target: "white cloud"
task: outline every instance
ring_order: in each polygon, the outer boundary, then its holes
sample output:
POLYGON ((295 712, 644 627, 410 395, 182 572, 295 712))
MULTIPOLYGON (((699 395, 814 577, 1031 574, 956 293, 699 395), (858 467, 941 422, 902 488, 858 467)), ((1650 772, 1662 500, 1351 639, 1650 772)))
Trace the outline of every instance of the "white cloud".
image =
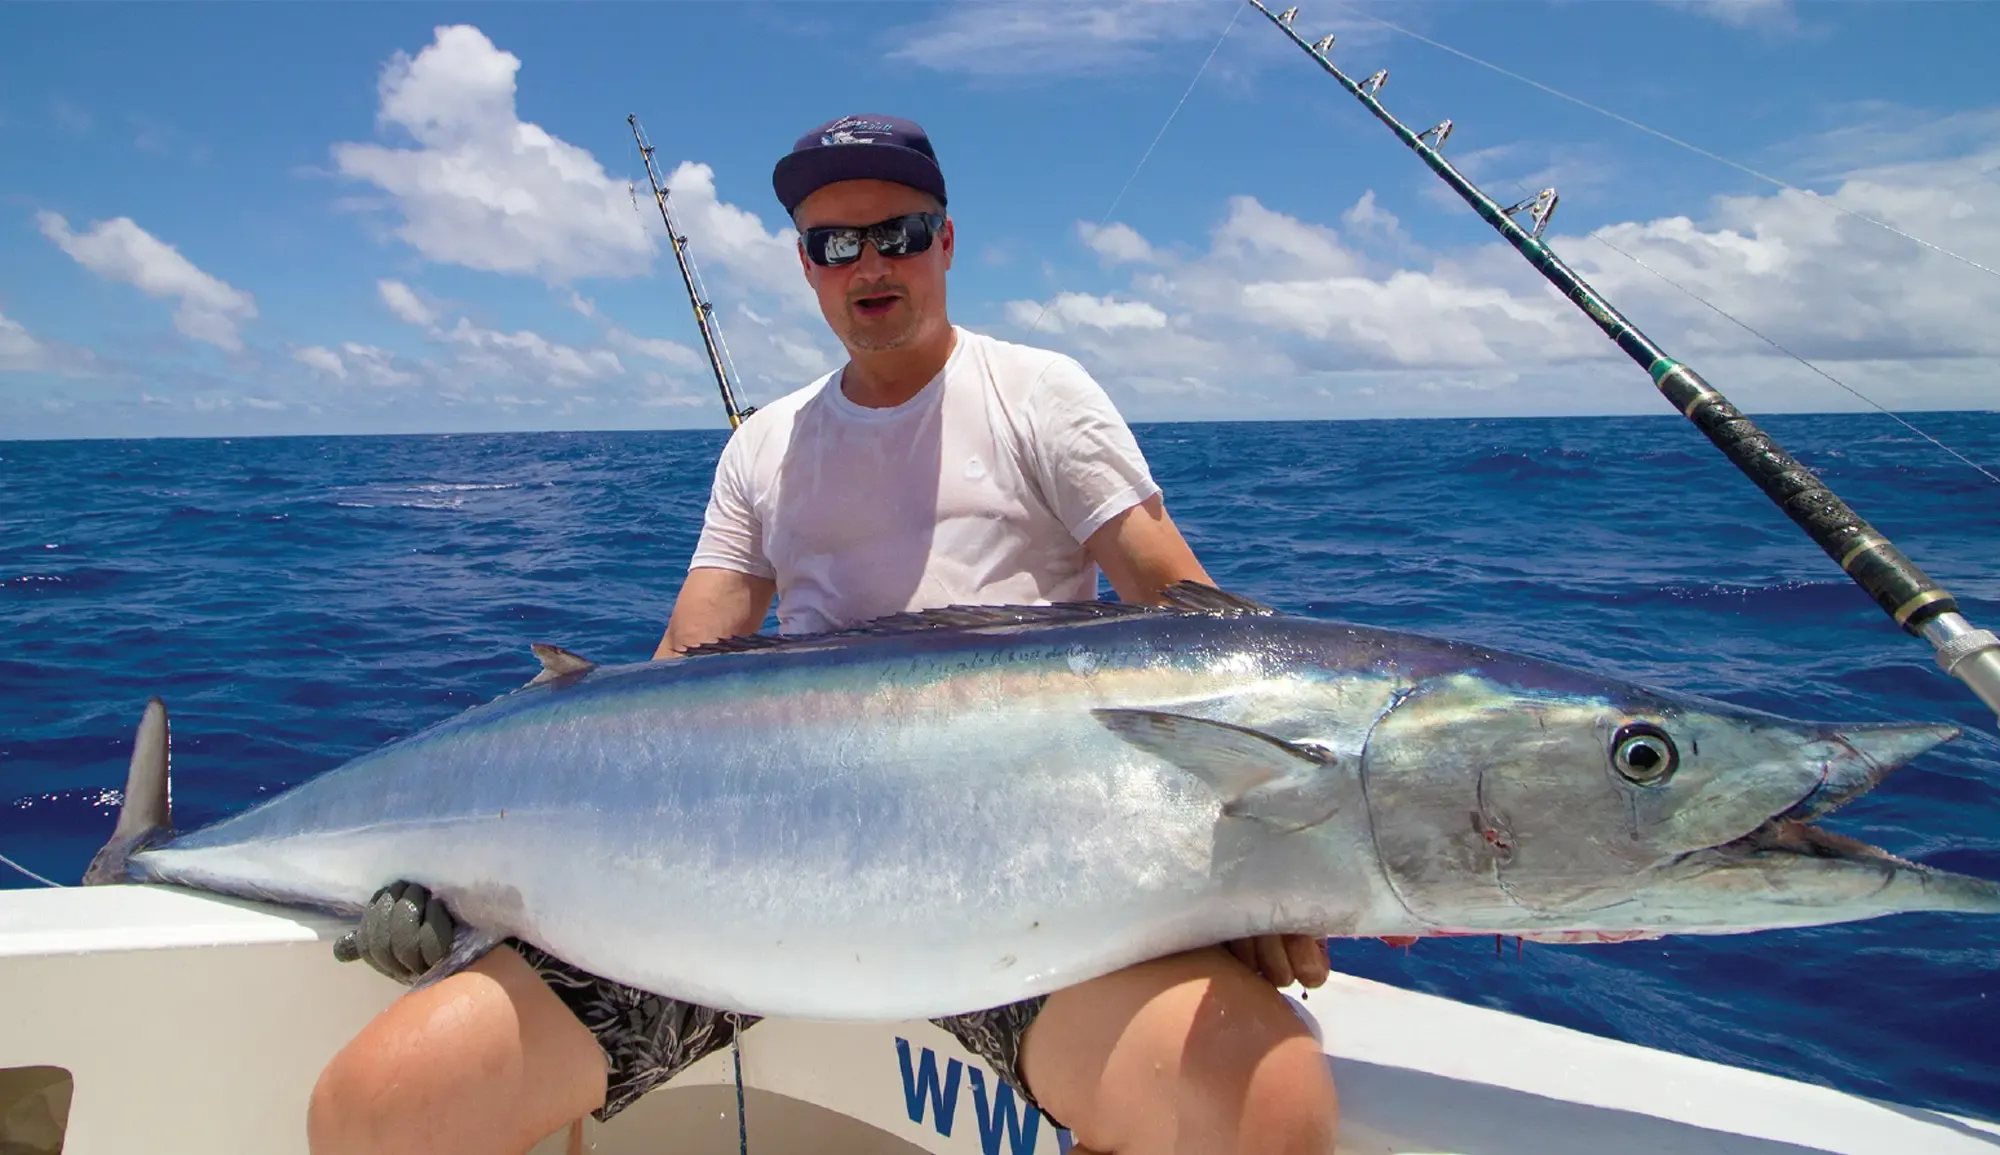
POLYGON ((341 380, 347 379, 347 370, 338 353, 323 346, 314 345, 295 349, 292 354, 293 360, 317 371, 341 380))
POLYGON ((1030 2, 957 4, 946 8, 939 17, 907 28, 889 57, 942 71, 973 76, 1087 74, 1146 63, 1158 47, 1212 40, 1219 35, 1229 17, 1220 6, 1134 0, 1111 0, 1096 4, 1030 2))
MULTIPOLYGON (((615 352, 608 349, 581 349, 551 340, 531 330, 500 331, 475 324, 463 316, 449 329, 439 326, 440 315, 403 282, 385 279, 377 282, 381 299, 402 321, 425 328, 430 339, 450 347, 457 365, 483 382, 528 382, 567 389, 592 380, 621 376, 626 370, 615 352)), ((679 347, 665 341, 648 342, 630 336, 613 326, 611 340, 635 351, 670 360, 679 347)), ((435 367, 427 367, 430 376, 440 385, 457 384, 435 367)), ((409 383, 385 378, 377 383, 409 383)), ((371 355, 389 356, 382 350, 372 350, 371 355)), ((419 375, 401 370, 414 382, 419 375)))
POLYGON ((57 97, 51 102, 50 113, 53 123, 63 131, 72 135, 82 135, 88 133, 93 125, 93 118, 88 112, 67 99, 57 97))
POLYGON ((47 350, 19 323, 0 314, 0 371, 34 371, 45 367, 48 362, 47 350))
POLYGON ((401 360, 394 352, 378 347, 352 342, 343 343, 341 350, 345 355, 345 361, 364 382, 379 387, 400 388, 417 385, 421 379, 418 373, 399 364, 401 360))
POLYGON ((1353 273, 1361 266, 1361 258, 1344 245, 1338 232, 1267 208, 1252 196, 1238 196, 1230 198, 1228 215, 1211 237, 1213 255, 1235 261, 1266 276, 1339 276, 1353 273))
POLYGON ((1579 334, 1566 304, 1543 295, 1520 295, 1498 286, 1465 284, 1452 277, 1400 270, 1379 281, 1362 275, 1303 281, 1260 281, 1242 285, 1241 298, 1245 319, 1319 340, 1329 340, 1376 363, 1404 367, 1462 367, 1497 364, 1523 353, 1585 352, 1582 342, 1565 338, 1579 334))
POLYGON ((558 387, 572 387, 591 380, 622 375, 626 370, 615 353, 602 349, 584 351, 548 340, 539 334, 525 330, 508 333, 482 328, 461 317, 455 327, 442 335, 457 348, 460 363, 475 370, 509 379, 527 378, 558 387))
POLYGON ((1371 188, 1355 204, 1341 214, 1341 221, 1350 234, 1358 238, 1370 238, 1400 246, 1406 246, 1412 243, 1395 215, 1378 204, 1371 188))
MULTIPOLYGON (((1178 0, 1104 0, 1089 5, 1060 0, 987 1, 946 5, 936 17, 897 29, 888 57, 962 77, 1039 79, 1051 76, 1101 77, 1106 73, 1160 66, 1184 76, 1228 28, 1234 33, 1230 47, 1207 65, 1205 75, 1213 79, 1242 68, 1247 60, 1296 68, 1295 47, 1256 29, 1262 17, 1221 3, 1189 3, 1178 0)), ((1309 39, 1336 32, 1342 45, 1353 49, 1385 40, 1387 31, 1366 17, 1321 8, 1314 17, 1309 39)))
POLYGON ((399 281, 385 279, 378 281, 378 292, 385 305, 400 319, 411 324, 426 326, 433 324, 437 318, 436 311, 422 302, 415 292, 405 284, 399 281))
MULTIPOLYGON (((1230 199, 1203 252, 1168 254, 1135 232, 1111 240, 1084 225, 1078 234, 1091 250, 1154 254, 1156 263, 1134 269, 1126 289, 1104 297, 1062 293, 1034 333, 1075 354, 1128 397, 1179 415, 1231 416, 1266 405, 1294 415, 1650 411, 1647 390, 1606 390, 1607 373, 1625 372, 1615 346, 1512 252, 1488 242, 1429 253, 1410 243, 1395 217, 1368 195, 1338 215, 1338 227, 1276 212, 1249 196, 1230 199)), ((1851 167, 1824 196, 1795 192, 1716 198, 1703 213, 1608 225, 1589 235, 1550 235, 1550 245, 1665 347, 1698 364, 1748 408, 1844 409, 1858 402, 1599 241, 1609 242, 1887 405, 1916 408, 1991 407, 2000 373, 2000 280, 1830 207, 1829 202, 1919 236, 1942 237, 1984 265, 2000 263, 2000 119, 1996 115, 1970 145, 1973 122, 1954 117, 1951 155, 1851 167)), ((1015 301, 1005 315, 1024 332, 1036 323, 1040 303, 1015 301)))
MULTIPOLYGON (((1828 206, 1828 202, 1920 236, 1948 237, 1954 248, 1993 268, 2000 261, 2000 131, 1981 147, 1957 158, 1900 162, 1852 170, 1827 197, 1786 190, 1768 196, 1719 197, 1704 221, 1680 216, 1606 226, 1595 234, 1807 358, 1863 361, 1962 357, 2000 358, 2000 331, 1990 320, 2000 309, 2000 279, 1828 206)), ((1573 264, 1626 311, 1670 319, 1709 349, 1756 348, 1755 339, 1651 273, 1588 238, 1563 237, 1555 242, 1573 264)))
MULTIPOLYGON (((836 362, 823 345, 830 339, 821 335, 824 331, 789 325, 758 313, 747 305, 739 305, 735 315, 762 330, 759 339, 747 343, 748 356, 731 359, 741 368, 745 366, 752 375, 761 375, 772 389, 781 394, 803 386, 811 379, 830 371, 836 362)), ((737 346, 731 346, 732 351, 740 351, 737 346)))
POLYGON ((690 393, 674 391, 678 383, 657 373, 646 373, 643 378, 646 384, 659 391, 644 393, 638 398, 637 405, 647 408, 705 408, 710 405, 720 405, 715 396, 701 396, 690 393))
POLYGON ((1091 327, 1105 333, 1120 330, 1161 330, 1167 326, 1167 315, 1153 305, 1142 301, 1119 301, 1112 298, 1072 292, 1060 294, 1045 305, 1039 302, 1017 300, 1007 303, 1007 316, 1016 324, 1041 331, 1056 333, 1091 327))
POLYGON ((1669 5, 1689 10, 1735 27, 1762 27, 1771 29, 1788 30, 1796 27, 1796 13, 1792 0, 1665 0, 1669 5))
POLYGON ((618 348, 654 359, 672 367, 687 370, 706 370, 710 367, 704 354, 678 342, 659 338, 641 338, 615 326, 608 331, 607 339, 618 348))
POLYGON ((431 260, 492 272, 532 275, 559 282, 587 276, 628 276, 648 269, 656 246, 635 212, 624 182, 611 179, 590 153, 518 118, 515 99, 519 58, 499 49, 477 28, 460 25, 436 28, 433 42, 412 59, 399 51, 384 69, 378 86, 380 124, 406 131, 417 143, 413 149, 361 143, 337 143, 332 153, 341 174, 372 183, 388 193, 404 219, 396 234, 431 260))
POLYGON ((667 179, 678 224, 692 238, 690 248, 701 268, 720 266, 742 284, 798 307, 817 311, 816 301, 804 277, 797 252, 797 233, 788 225, 768 231, 755 213, 718 199, 713 168, 705 164, 683 160, 667 179))
POLYGON ((156 239, 127 217, 98 222, 87 233, 74 233, 62 215, 45 210, 36 216, 40 231, 77 262, 99 276, 129 284, 156 298, 175 298, 179 302, 174 319, 176 328, 187 336, 232 351, 243 348, 239 327, 258 315, 252 296, 197 268, 175 248, 156 239))
POLYGON ((1078 231, 1085 244, 1108 261, 1116 263, 1152 263, 1160 259, 1151 246, 1134 228, 1121 222, 1115 222, 1102 227, 1086 222, 1079 222, 1078 231))
MULTIPOLYGON (((566 282, 585 276, 637 275, 651 268, 663 237, 656 213, 637 214, 624 182, 611 179, 591 154, 519 119, 515 94, 522 61, 497 47, 475 27, 437 28, 433 42, 413 58, 399 54, 384 68, 379 85, 380 121, 386 130, 407 131, 415 147, 350 142, 334 147, 335 160, 344 175, 371 182, 385 193, 380 205, 401 214, 397 234, 429 259, 487 271, 540 277, 568 288, 570 309, 595 319, 597 306, 566 282)), ((755 307, 782 320, 734 347, 741 367, 754 392, 769 393, 802 385, 801 371, 829 364, 816 302, 799 268, 795 233, 787 221, 768 229, 757 213, 719 199, 711 167, 682 160, 668 176, 677 223, 693 238, 692 248, 718 307, 755 307)), ((459 328, 440 332, 462 364, 469 359, 481 373, 522 372, 562 385, 618 372, 614 351, 572 349, 527 333, 504 335, 461 320, 459 328)), ((435 309, 395 281, 383 283, 383 299, 398 316, 414 324, 442 326, 435 309)))
POLYGON ((1861 171, 1915 163, 1942 162, 1941 175, 1957 185, 1980 179, 1976 172, 1966 172, 1951 159, 1985 154, 2000 136, 2000 107, 1982 108, 1926 118, 1912 109, 1877 101, 1858 103, 1851 121, 1834 129, 1781 142, 1769 150, 1769 165, 1815 184, 1841 180, 1861 171))
MULTIPOLYGON (((787 224, 769 230, 755 213, 718 199, 713 168, 697 162, 680 162, 667 177, 677 224, 691 237, 691 251, 720 314, 725 314, 724 337, 747 391, 759 399, 790 392, 833 367, 835 347, 798 262, 796 231, 787 224), (754 327, 746 331, 738 318, 754 327)), ((683 291, 677 275, 662 275, 662 291, 678 295, 683 291)))

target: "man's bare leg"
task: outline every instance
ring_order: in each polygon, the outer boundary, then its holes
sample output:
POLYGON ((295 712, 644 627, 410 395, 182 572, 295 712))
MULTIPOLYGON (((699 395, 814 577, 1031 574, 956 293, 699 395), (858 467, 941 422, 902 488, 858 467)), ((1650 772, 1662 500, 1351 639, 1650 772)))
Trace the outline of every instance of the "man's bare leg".
POLYGON ((607 1073, 603 1053, 590 1033, 517 953, 503 946, 463 972, 401 998, 375 1018, 326 1066, 313 1092, 308 1113, 308 1140, 313 1155, 398 1155, 405 1152, 520 1152, 605 1103, 607 1073))
POLYGON ((1037 1100, 1071 1131, 1081 1150, 1121 1155, 1326 1155, 1332 1151, 1339 1107, 1320 1046, 1271 983, 1219 946, 1148 962, 1053 994, 1023 1039, 1022 1072, 1037 1100))

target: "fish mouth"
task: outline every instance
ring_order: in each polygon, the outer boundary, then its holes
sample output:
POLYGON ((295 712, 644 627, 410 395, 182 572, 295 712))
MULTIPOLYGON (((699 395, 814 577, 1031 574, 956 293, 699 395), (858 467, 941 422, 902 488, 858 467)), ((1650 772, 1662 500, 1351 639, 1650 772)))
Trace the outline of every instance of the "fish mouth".
POLYGON ((1744 859, 1766 855, 1785 855, 1808 858, 1831 859, 1859 863, 1872 863, 1916 869, 1917 865, 1872 845, 1851 837, 1813 826, 1799 819, 1781 816, 1769 819, 1747 835, 1713 848, 1710 853, 1728 859, 1744 859))
POLYGON ((1819 783, 1795 804, 1776 818, 1808 821, 1831 812, 1873 789, 1898 769, 1925 752, 1962 734, 1958 727, 1945 724, 1871 724, 1826 729, 1816 744, 1825 751, 1819 783))
POLYGON ((1859 797, 1917 755, 1959 735, 1958 728, 1945 725, 1859 726, 1820 731, 1815 740, 1826 755, 1820 779, 1791 806, 1759 823, 1747 833, 1692 856, 1697 875, 1708 880, 1707 890, 1714 902, 1742 902, 1758 912, 1752 919, 1722 919, 1726 932, 1780 926, 1798 926, 1916 912, 2000 915, 2000 882, 1917 864, 1861 840, 1814 826, 1809 821, 1859 797))
POLYGON ((1824 753, 1819 781, 1790 807, 1768 818, 1750 832, 1710 849, 1713 854, 1738 859, 1767 855, 1778 855, 1872 863, 1915 868, 1914 864, 1857 839, 1813 826, 1809 823, 1862 796, 1917 756, 1962 734, 1958 727, 1944 724, 1874 724, 1825 729, 1816 743, 1824 753))

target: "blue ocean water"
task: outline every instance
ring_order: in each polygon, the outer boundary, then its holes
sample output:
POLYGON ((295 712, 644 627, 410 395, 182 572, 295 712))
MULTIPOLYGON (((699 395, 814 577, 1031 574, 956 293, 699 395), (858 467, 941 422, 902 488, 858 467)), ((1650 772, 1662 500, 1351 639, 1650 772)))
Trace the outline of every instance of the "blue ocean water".
MULTIPOLYGON (((721 431, 0 444, 0 852, 56 879, 75 880, 109 831, 133 728, 146 695, 160 693, 174 712, 176 813, 184 828, 230 813, 368 749, 519 685, 535 668, 526 645, 546 639, 607 662, 644 659, 656 644, 697 531, 721 431)), ((1658 418, 1166 425, 1138 429, 1177 520, 1222 585, 1287 609, 1467 639, 1804 718, 1950 720, 1968 729, 1827 824, 1936 866, 2000 878, 2000 748, 1987 715, 1681 420, 1658 418)), ((1370 942, 1336 944, 1336 966, 1358 974, 1611 1036, 1909 1103, 2000 1119, 2000 921, 1913 915, 1865 924, 1724 938, 1565 948, 1435 939, 1405 951, 1370 942)), ((1880 416, 1771 417, 1768 428, 1958 596, 1976 622, 2000 623, 2000 489, 1880 416)), ((2000 414, 1928 414, 1926 423, 1975 460, 2000 462, 2000 414)), ((0 867, 0 886, 28 885, 0 867)))

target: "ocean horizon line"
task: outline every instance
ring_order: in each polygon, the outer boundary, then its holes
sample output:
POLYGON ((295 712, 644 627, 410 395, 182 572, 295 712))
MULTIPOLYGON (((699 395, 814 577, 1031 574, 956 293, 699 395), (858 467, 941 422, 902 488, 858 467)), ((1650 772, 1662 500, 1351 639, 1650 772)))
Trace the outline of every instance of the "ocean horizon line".
MULTIPOLYGON (((640 428, 607 427, 305 432, 262 432, 42 437, 0 437, 0 445, 27 444, 267 440, 349 439, 603 435, 709 434, 730 432, 718 419, 717 425, 640 428)), ((1274 426, 1352 424, 1435 423, 1439 424, 1614 421, 1681 421, 1683 416, 1670 410, 1658 413, 1439 415, 1267 418, 1189 418, 1129 421, 1134 430, 1180 426, 1274 426)), ((1887 417, 1891 415, 1962 416, 1976 417, 2000 414, 2000 409, 1956 409, 1856 410, 1780 410, 1745 413, 1754 419, 1806 417, 1887 417)))

